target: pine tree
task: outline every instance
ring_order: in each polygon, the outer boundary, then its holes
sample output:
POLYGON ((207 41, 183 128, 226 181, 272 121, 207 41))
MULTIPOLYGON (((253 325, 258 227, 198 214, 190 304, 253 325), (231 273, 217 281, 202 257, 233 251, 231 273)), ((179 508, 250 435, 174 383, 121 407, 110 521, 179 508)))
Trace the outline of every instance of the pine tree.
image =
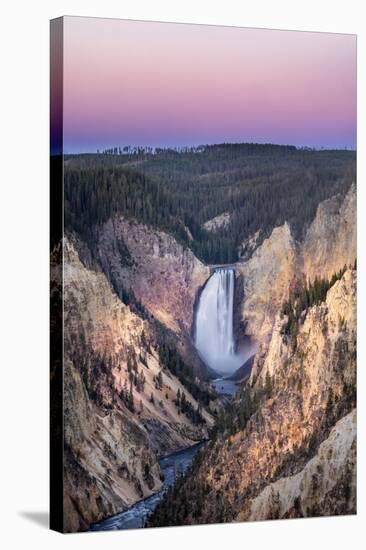
POLYGON ((160 370, 157 376, 157 384, 159 389, 161 389, 163 385, 163 380, 162 373, 160 370))
POLYGON ((268 370, 267 369, 265 380, 265 390, 268 398, 270 398, 272 395, 272 390, 273 390, 272 386, 272 382, 271 377, 268 370))
POLYGON ((132 412, 134 412, 134 401, 133 390, 133 386, 131 382, 130 386, 129 397, 129 407, 132 412))

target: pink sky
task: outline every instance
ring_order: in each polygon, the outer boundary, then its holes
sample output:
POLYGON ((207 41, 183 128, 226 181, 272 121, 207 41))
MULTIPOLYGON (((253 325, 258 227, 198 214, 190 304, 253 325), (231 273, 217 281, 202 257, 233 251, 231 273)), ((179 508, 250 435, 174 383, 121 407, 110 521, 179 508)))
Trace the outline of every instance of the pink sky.
POLYGON ((94 151, 98 148, 130 144, 164 146, 227 142, 266 142, 331 147, 355 147, 356 119, 356 36, 350 35, 159 23, 76 17, 64 17, 64 143, 66 152, 94 151))

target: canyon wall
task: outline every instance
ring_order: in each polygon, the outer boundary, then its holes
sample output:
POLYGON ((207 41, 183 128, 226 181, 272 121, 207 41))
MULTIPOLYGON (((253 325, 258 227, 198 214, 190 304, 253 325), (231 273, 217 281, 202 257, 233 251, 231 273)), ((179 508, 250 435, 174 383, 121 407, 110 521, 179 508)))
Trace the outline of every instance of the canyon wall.
MULTIPOLYGON (((267 428, 261 438, 261 445, 257 459, 260 464, 263 459, 273 466, 289 457, 288 463, 280 467, 270 484, 253 501, 247 500, 237 519, 261 519, 354 513, 356 509, 355 473, 356 465, 356 416, 355 412, 356 398, 356 272, 350 269, 328 291, 325 302, 309 309, 298 333, 295 352, 283 330, 287 318, 276 317, 275 326, 266 354, 256 362, 252 374, 252 385, 257 389, 266 385, 266 380, 271 380, 273 395, 261 413, 266 420, 267 428)), ((273 478, 273 472, 264 467, 268 474, 273 478)))
POLYGON ((338 195, 319 204, 315 219, 308 229, 302 249, 302 269, 308 278, 313 279, 317 276, 330 278, 334 272, 346 265, 353 265, 356 257, 356 250, 357 244, 356 240, 357 226, 356 221, 357 209, 356 186, 353 182, 344 199, 338 195))
POLYGON ((107 274, 116 290, 123 289, 133 292, 138 301, 146 307, 149 312, 168 328, 175 332, 190 335, 193 322, 194 307, 198 291, 210 275, 210 270, 196 258, 191 250, 178 243, 171 235, 120 217, 109 221, 101 228, 98 243, 98 257, 103 270, 107 274))
POLYGON ((242 309, 242 319, 247 333, 261 342, 269 338, 277 311, 288 296, 289 289, 296 279, 303 277, 313 280, 317 277, 329 278, 345 265, 353 265, 356 257, 356 187, 353 183, 344 199, 338 195, 319 204, 315 218, 307 230, 304 240, 300 243, 296 242, 287 223, 274 229, 271 234, 254 252, 246 262, 236 264, 236 268, 243 278, 244 294, 242 309))
POLYGON ((193 444, 207 435, 207 426, 212 425, 212 417, 203 408, 204 425, 195 425, 185 414, 181 414, 175 403, 177 392, 184 393, 194 409, 198 409, 198 403, 177 378, 160 364, 159 355, 148 321, 141 318, 122 302, 112 288, 105 274, 84 265, 80 260, 77 249, 83 249, 82 243, 64 239, 64 338, 65 346, 64 369, 64 427, 65 449, 64 457, 65 487, 64 493, 65 531, 85 530, 90 523, 125 509, 136 501, 157 491, 161 486, 159 456, 193 444))
MULTIPOLYGON (((328 292, 324 303, 311 308, 307 313, 297 337, 295 353, 283 331, 286 321, 278 313, 273 317, 273 310, 262 306, 254 296, 268 293, 273 296, 278 310, 294 281, 300 277, 313 281, 316 277, 328 279, 345 266, 353 266, 357 255, 356 230, 356 187, 353 183, 344 199, 338 195, 319 204, 315 218, 308 229, 303 243, 295 244, 284 227, 279 235, 274 231, 253 256, 245 272, 253 275, 259 255, 263 259, 263 272, 269 264, 271 276, 267 277, 257 269, 254 280, 259 276, 252 298, 264 315, 264 322, 258 313, 251 325, 265 337, 254 362, 250 383, 255 387, 265 386, 267 378, 273 385, 274 398, 269 400, 270 406, 260 413, 269 416, 273 442, 280 456, 293 455, 294 465, 285 465, 269 484, 254 498, 247 498, 236 520, 251 520, 356 513, 356 413, 354 408, 356 396, 356 271, 349 268, 328 292), (273 276, 273 259, 269 262, 268 247, 272 251, 283 248, 278 273, 273 276), (281 391, 288 393, 288 406, 282 402, 281 413, 276 406, 281 400, 281 391), (295 462, 301 448, 310 460, 295 462), (278 419, 285 410, 286 424, 276 429, 278 419), (285 433, 290 446, 281 441, 280 433, 285 433)), ((250 303, 243 306, 251 327, 250 303)), ((266 459, 273 465, 277 460, 267 455, 266 459)))
POLYGON ((247 262, 240 264, 236 264, 236 270, 242 275, 243 285, 242 320, 247 334, 260 341, 270 334, 275 316, 278 311, 279 306, 288 295, 289 286, 295 275, 298 261, 298 246, 292 237, 289 225, 285 223, 284 225, 273 230, 271 236, 262 243, 247 262))
MULTIPOLYGON (((320 446, 316 454, 298 474, 280 479, 268 485, 250 504, 250 512, 244 517, 250 521, 280 518, 281 519, 296 517, 316 516, 323 516, 355 513, 356 497, 356 477, 354 473, 356 461, 356 411, 354 410, 336 423, 329 436, 320 446)), ((239 521, 243 516, 239 514, 239 521)))

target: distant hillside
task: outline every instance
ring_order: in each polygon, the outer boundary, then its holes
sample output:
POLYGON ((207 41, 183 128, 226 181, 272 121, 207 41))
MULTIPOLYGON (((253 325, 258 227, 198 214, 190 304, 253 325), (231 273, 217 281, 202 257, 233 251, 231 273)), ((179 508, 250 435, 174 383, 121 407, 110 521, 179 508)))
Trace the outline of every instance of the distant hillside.
POLYGON ((317 151, 298 149, 292 146, 245 144, 220 144, 182 151, 157 149, 154 153, 141 149, 125 154, 98 154, 65 156, 65 173, 66 228, 77 231, 89 243, 93 238, 93 229, 118 213, 170 233, 181 243, 190 247, 197 257, 206 263, 231 263, 237 261, 241 244, 261 230, 256 246, 276 227, 288 222, 296 239, 302 239, 309 224, 315 216, 317 206, 322 201, 336 194, 344 196, 355 176, 355 152, 342 150, 317 151), (205 229, 202 224, 226 212, 231 220, 213 232, 205 229))

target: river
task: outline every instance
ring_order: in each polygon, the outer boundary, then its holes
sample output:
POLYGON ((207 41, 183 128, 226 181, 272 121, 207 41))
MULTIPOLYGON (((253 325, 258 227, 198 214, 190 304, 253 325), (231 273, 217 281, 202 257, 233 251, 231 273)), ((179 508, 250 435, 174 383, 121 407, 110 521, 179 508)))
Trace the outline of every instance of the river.
MULTIPOLYGON (((191 447, 178 451, 160 459, 159 464, 164 477, 163 485, 160 491, 144 499, 137 502, 125 511, 119 513, 91 525, 89 531, 95 531, 117 530, 128 529, 135 529, 144 527, 147 518, 154 510, 163 497, 167 488, 173 485, 178 476, 186 473, 198 451, 199 451, 206 442, 199 442, 191 447)), ((212 382, 217 392, 229 396, 234 396, 239 387, 232 381, 220 378, 212 382)))
POLYGON ((90 530, 95 531, 133 529, 144 527, 147 518, 156 507, 161 500, 167 488, 174 484, 176 477, 183 474, 187 471, 199 449, 204 445, 204 442, 200 442, 195 445, 181 451, 176 452, 160 459, 160 467, 164 477, 163 487, 159 492, 136 503, 127 510, 91 525, 90 530))
POLYGON ((234 397, 239 388, 239 387, 235 382, 228 379, 223 378, 220 378, 216 379, 211 382, 214 387, 218 393, 232 397, 234 397))

